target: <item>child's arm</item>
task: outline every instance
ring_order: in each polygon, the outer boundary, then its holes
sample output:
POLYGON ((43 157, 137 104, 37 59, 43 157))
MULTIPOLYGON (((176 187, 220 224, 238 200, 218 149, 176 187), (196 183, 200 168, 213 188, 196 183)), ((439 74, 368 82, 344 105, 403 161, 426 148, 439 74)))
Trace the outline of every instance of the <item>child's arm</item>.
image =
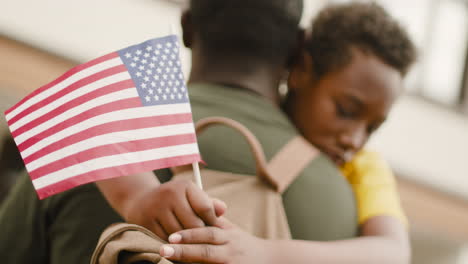
POLYGON ((119 177, 107 180, 100 181, 96 183, 98 187, 112 207, 128 222, 144 226, 152 231, 161 238, 166 239, 168 234, 179 231, 185 228, 190 228, 201 227, 207 225, 213 225, 217 219, 217 215, 223 215, 226 206, 221 202, 216 200, 212 200, 204 191, 200 189, 193 183, 187 180, 175 180, 162 184, 158 180, 152 172, 145 172, 129 176, 119 177))
POLYGON ((226 222, 222 223, 222 229, 213 227, 192 229, 177 232, 180 237, 176 235, 170 237, 170 241, 177 244, 170 245, 174 250, 168 249, 168 246, 163 246, 160 253, 164 256, 173 255, 168 259, 185 262, 215 263, 249 264, 270 263, 311 263, 332 264, 337 263, 358 264, 375 263, 404 264, 409 263, 410 255, 408 238, 405 227, 398 220, 391 217, 376 217, 366 222, 362 227, 362 236, 354 239, 328 242, 319 242, 295 240, 262 240, 246 233, 226 222))

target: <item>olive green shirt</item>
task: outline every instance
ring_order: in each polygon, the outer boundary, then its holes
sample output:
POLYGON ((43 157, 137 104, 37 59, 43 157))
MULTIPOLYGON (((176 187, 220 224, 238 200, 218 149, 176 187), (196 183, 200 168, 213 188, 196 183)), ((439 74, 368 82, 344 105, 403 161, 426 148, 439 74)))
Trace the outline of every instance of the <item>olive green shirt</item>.
MULTIPOLYGON (((3 263, 54 264, 62 263, 73 264, 89 263, 93 251, 101 233, 108 225, 123 220, 109 205, 94 184, 86 184, 42 200, 38 199, 28 175, 23 173, 4 202, 0 206, 0 222, 2 230, 0 237, 0 254, 3 263)), ((358 229, 354 199, 349 185, 332 164, 324 157, 319 157, 310 164, 284 194, 284 203, 293 237, 297 239, 320 240, 333 240, 353 237, 358 229)), ((263 146, 267 158, 271 158, 286 142, 297 134, 294 128, 280 110, 266 100, 257 95, 244 90, 220 86, 200 84, 190 86, 191 100, 195 120, 209 116, 225 116, 241 122, 255 134, 263 146)), ((247 145, 239 135, 227 128, 217 127, 210 129, 199 138, 199 144, 203 158, 210 168, 225 171, 250 174, 255 174, 254 163, 247 145)))
MULTIPOLYGON (((283 195, 284 205, 293 238, 308 240, 333 240, 354 237, 357 233, 357 216, 354 195, 349 184, 334 165, 325 157, 321 155, 309 165, 289 187, 283 195)), ((245 125, 259 140, 265 152, 267 160, 271 159, 287 142, 298 134, 297 130, 281 110, 269 101, 254 93, 241 89, 209 84, 194 84, 189 87, 194 120, 216 115, 231 118, 245 125)), ((255 165, 253 157, 245 140, 234 130, 224 127, 213 127, 198 137, 199 145, 203 160, 207 163, 208 168, 230 172, 255 175, 255 165)))

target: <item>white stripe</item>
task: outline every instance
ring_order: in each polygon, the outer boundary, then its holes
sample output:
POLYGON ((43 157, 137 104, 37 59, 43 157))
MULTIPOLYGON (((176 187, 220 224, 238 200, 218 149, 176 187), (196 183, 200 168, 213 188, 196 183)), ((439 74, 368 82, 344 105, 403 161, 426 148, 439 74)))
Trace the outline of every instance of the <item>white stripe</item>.
POLYGON ((26 158, 30 155, 47 146, 64 138, 78 133, 89 128, 115 121, 155 116, 166 115, 170 114, 191 113, 190 104, 188 103, 181 104, 173 104, 165 105, 149 106, 127 109, 116 111, 93 117, 75 125, 67 128, 36 143, 27 149, 21 152, 22 157, 26 158))
POLYGON ((63 96, 56 100, 45 105, 20 119, 10 126, 11 131, 14 131, 20 127, 51 111, 72 100, 86 94, 104 87, 108 85, 116 83, 122 81, 131 79, 131 78, 128 72, 123 72, 121 73, 115 74, 91 83, 77 89, 70 93, 63 96))
POLYGON ((123 165, 153 160, 173 157, 183 155, 198 154, 198 147, 196 143, 187 144, 161 148, 137 152, 127 153, 118 155, 102 157, 79 164, 65 168, 59 171, 47 175, 37 179, 33 180, 34 188, 40 189, 52 184, 54 184, 66 180, 75 176, 101 169, 123 165))
POLYGON ((95 107, 120 100, 130 98, 138 98, 138 91, 134 88, 127 89, 108 94, 107 95, 96 98, 78 106, 70 109, 49 120, 15 137, 15 141, 18 145, 24 142, 24 141, 60 123, 76 116, 77 115, 95 107))
POLYGON ((72 75, 66 79, 52 87, 40 93, 24 102, 18 107, 10 113, 6 115, 6 119, 9 120, 24 110, 38 102, 54 94, 64 88, 74 83, 79 80, 87 77, 96 73, 118 65, 123 64, 122 60, 118 56, 117 58, 111 59, 82 70, 72 75))
POLYGON ((156 127, 131 130, 111 133, 98 136, 87 139, 58 150, 29 163, 25 165, 29 172, 48 164, 83 151, 100 146, 117 143, 127 142, 135 140, 140 140, 153 138, 183 134, 195 133, 193 124, 193 122, 180 124, 156 127))

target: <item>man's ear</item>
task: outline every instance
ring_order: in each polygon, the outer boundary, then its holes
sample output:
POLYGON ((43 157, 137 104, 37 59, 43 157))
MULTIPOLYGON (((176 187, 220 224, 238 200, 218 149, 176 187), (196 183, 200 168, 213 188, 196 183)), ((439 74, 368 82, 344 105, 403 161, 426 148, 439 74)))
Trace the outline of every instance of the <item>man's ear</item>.
POLYGON ((289 57, 287 61, 287 68, 289 68, 294 64, 300 59, 301 53, 304 47, 305 41, 305 31, 301 28, 299 28, 296 38, 296 41, 290 56, 289 57))
POLYGON ((181 17, 182 34, 183 40, 184 45, 188 48, 191 48, 193 43, 194 28, 193 27, 192 16, 190 12, 191 11, 184 11, 184 12, 181 17))
POLYGON ((303 87, 307 84, 313 83, 316 79, 316 74, 314 69, 314 65, 312 56, 306 50, 302 49, 297 59, 290 68, 290 72, 288 80, 288 89, 292 92, 297 91, 303 87))

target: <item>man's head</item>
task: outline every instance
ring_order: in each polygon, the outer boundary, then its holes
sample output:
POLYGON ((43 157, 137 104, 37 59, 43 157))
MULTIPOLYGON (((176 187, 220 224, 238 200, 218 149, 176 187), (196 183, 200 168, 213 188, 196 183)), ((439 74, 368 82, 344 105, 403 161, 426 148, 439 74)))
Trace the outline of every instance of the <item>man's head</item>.
POLYGON ((327 154, 339 165, 350 159, 356 152, 362 148, 370 136, 385 120, 394 102, 402 90, 402 80, 416 56, 414 47, 406 32, 379 5, 372 3, 355 3, 334 5, 323 10, 312 23, 312 30, 307 36, 303 54, 300 59, 292 68, 288 84, 291 92, 287 100, 287 110, 295 124, 306 138, 327 154))
POLYGON ((182 23, 184 34, 184 43, 195 52, 200 53, 200 57, 206 62, 227 61, 231 64, 236 63, 247 68, 262 65, 279 65, 284 66, 291 55, 291 51, 297 45, 298 25, 302 12, 302 0, 190 0, 190 10, 183 15, 182 23))

